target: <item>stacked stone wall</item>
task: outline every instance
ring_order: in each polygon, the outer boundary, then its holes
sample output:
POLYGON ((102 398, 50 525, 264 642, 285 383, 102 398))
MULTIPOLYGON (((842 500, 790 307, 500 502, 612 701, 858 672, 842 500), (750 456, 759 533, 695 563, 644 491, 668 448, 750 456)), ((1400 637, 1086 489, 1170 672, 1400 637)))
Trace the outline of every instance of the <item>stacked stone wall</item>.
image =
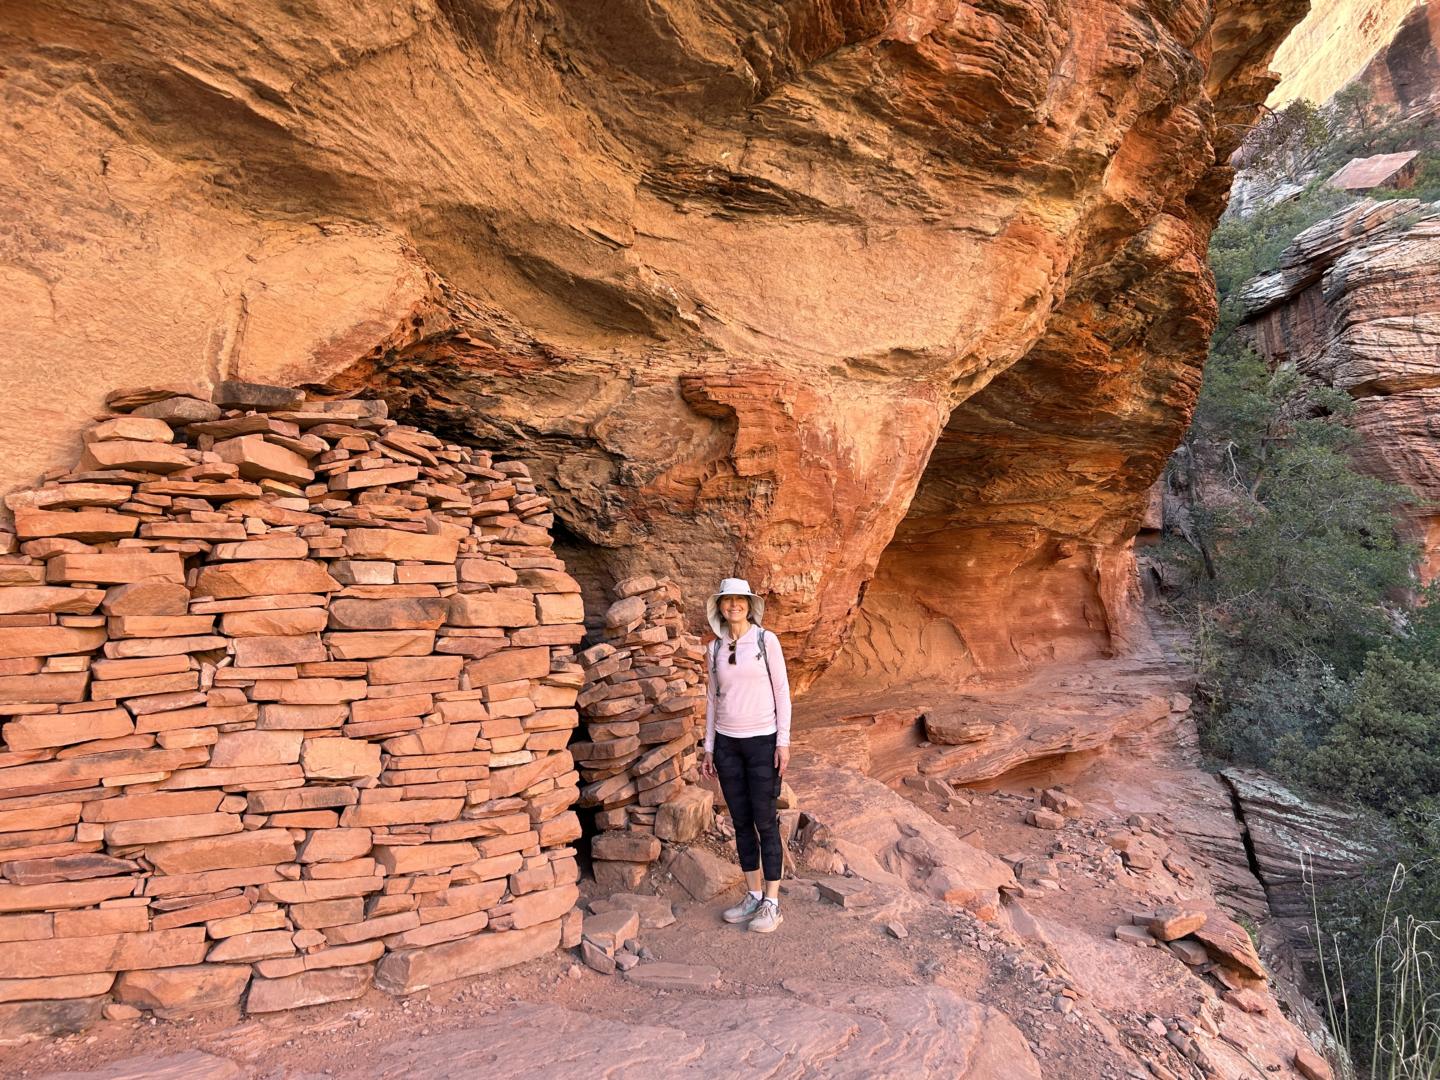
POLYGON ((588 737, 571 745, 583 782, 580 806, 594 808, 598 832, 591 845, 596 882, 602 889, 630 891, 639 886, 651 864, 661 857, 661 840, 691 841, 710 823, 714 795, 696 785, 697 745, 703 737, 705 706, 705 652, 698 637, 687 632, 677 585, 646 576, 621 581, 614 589, 616 599, 604 613, 599 642, 580 653, 585 683, 578 700, 588 737))
POLYGON ((285 388, 223 382, 210 400, 169 389, 116 392, 107 401, 118 414, 90 428, 78 467, 8 499, 15 533, 0 533, 0 1031, 75 1029, 106 1010, 147 1009, 168 1016, 241 1001, 251 1014, 358 996, 373 984, 398 994, 524 960, 578 939, 576 773, 569 748, 583 674, 571 651, 584 635, 580 590, 551 549, 549 506, 524 467, 390 421, 382 401, 309 401, 285 388))

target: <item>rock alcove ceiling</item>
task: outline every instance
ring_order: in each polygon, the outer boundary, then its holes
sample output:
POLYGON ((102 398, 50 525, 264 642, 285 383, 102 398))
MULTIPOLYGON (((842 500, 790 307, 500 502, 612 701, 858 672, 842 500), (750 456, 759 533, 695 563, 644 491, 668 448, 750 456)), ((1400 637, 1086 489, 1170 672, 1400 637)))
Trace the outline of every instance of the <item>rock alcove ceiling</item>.
POLYGON ((1271 85, 1266 63, 1305 5, 1186 0, 1162 9, 1118 0, 943 3, 419 1, 373 5, 16 0, 0 25, 4 104, 15 134, 0 146, 0 340, 11 385, 1 405, 9 489, 66 459, 106 390, 118 384, 246 379, 383 393, 397 413, 477 445, 527 446, 530 466, 552 494, 578 571, 593 593, 634 572, 665 574, 697 597, 724 574, 743 573, 765 592, 802 686, 833 664, 834 678, 990 671, 1114 650, 1132 635, 1128 546, 1150 485, 1189 417, 1214 307, 1204 248, 1231 177, 1224 163, 1271 85))

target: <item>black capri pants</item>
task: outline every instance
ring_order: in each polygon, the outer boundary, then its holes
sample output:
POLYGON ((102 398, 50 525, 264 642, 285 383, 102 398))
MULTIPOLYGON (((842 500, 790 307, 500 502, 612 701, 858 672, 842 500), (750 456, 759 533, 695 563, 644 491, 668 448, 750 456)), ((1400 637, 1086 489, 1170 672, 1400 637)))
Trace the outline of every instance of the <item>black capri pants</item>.
POLYGON ((737 852, 742 870, 752 871, 762 866, 765 880, 780 880, 782 873, 782 850, 776 803, 780 788, 780 776, 775 766, 776 734, 736 738, 716 732, 713 760, 718 779, 735 828, 737 852))

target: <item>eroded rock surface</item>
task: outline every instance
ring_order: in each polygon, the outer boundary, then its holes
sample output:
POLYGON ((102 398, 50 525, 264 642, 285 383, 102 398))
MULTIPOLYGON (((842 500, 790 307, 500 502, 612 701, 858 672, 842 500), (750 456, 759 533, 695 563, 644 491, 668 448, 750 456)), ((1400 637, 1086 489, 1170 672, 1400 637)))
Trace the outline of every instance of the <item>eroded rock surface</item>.
POLYGON ((1274 109, 1300 97, 1321 104, 1347 85, 1359 85, 1370 91, 1372 105, 1409 116, 1432 112, 1440 96, 1440 58, 1435 45, 1440 39, 1440 5, 1428 0, 1320 0, 1276 53, 1275 67, 1283 77, 1268 103, 1274 109))
POLYGON ((1000 887, 1014 884, 1013 872, 1005 863, 984 851, 962 841, 882 783, 808 753, 800 753, 792 765, 789 781, 805 794, 806 814, 824 830, 824 843, 839 854, 854 875, 874 883, 913 890, 990 917, 998 910, 1000 887))
POLYGON ((1282 78, 1267 104, 1277 109, 1300 98, 1320 105, 1383 57, 1396 41, 1397 33, 1415 9, 1423 9, 1428 5, 1410 0, 1315 0, 1306 16, 1276 52, 1273 65, 1282 78))
POLYGON ((671 575, 691 593, 738 569, 766 593, 801 686, 838 652, 863 598, 867 664, 902 677, 919 650, 875 645, 906 583, 921 580, 932 664, 978 670, 1106 651, 1127 640, 1126 543, 1192 404, 1214 307, 1203 252, 1231 175, 1223 163, 1270 85, 1265 64, 1304 4, 1189 0, 1160 11, 1120 0, 1065 0, 992 9, 895 1, 859 6, 800 0, 780 4, 417 3, 394 9, 96 0, 20 0, 6 10, 4 104, 23 134, 0 150, 7 205, 0 335, 18 381, 6 398, 10 485, 54 461, 96 399, 94 370, 206 382, 224 376, 378 386, 410 414, 482 443, 529 441, 536 467, 600 585, 640 570, 671 575))
POLYGON ((1434 115, 1436 106, 1440 103, 1440 34, 1440 4, 1428 1, 1416 4, 1408 11, 1389 42, 1371 61, 1358 77, 1358 81, 1370 90, 1373 100, 1406 116, 1434 115))
POLYGON ((1022 1035, 1002 1013, 939 987, 874 990, 820 982, 794 985, 792 997, 685 999, 657 1005, 640 1023, 603 1018, 553 1005, 526 1004, 507 1009, 474 1028, 439 1038, 425 1038, 388 1047, 381 1060, 339 1075, 468 1077, 498 1069, 518 1080, 546 1080, 573 1077, 578 1061, 608 1062, 605 1075, 620 1078, 727 1076, 741 1065, 751 1075, 770 1077, 923 1077, 941 1074, 965 1080, 1039 1080, 1041 1072, 1022 1035))
POLYGON ((1220 775, 1234 797, 1257 874, 1264 887, 1273 930, 1298 960, 1311 961, 1315 953, 1313 892, 1354 876, 1375 864, 1384 843, 1374 824, 1356 813, 1307 799, 1256 769, 1227 768, 1220 775))
POLYGON ((1410 489, 1417 499, 1408 512, 1413 538, 1423 548, 1422 573, 1429 579, 1440 573, 1440 340, 1440 207, 1411 200, 1361 201, 1299 234, 1284 254, 1279 269, 1245 286, 1246 320, 1262 353, 1270 363, 1293 362, 1301 372, 1358 399, 1353 425, 1361 437, 1357 460, 1367 472, 1410 489))

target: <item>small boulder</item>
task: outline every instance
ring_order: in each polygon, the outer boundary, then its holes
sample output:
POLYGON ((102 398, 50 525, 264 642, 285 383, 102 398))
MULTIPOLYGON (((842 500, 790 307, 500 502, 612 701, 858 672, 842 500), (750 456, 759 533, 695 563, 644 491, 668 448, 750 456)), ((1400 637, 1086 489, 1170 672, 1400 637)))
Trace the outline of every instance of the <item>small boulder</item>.
POLYGON ((1307 1080, 1333 1080, 1333 1072, 1329 1064, 1317 1053, 1311 1047, 1302 1047, 1296 1050, 1294 1061, 1295 1069, 1307 1080))
POLYGON ((561 922, 561 948, 573 948, 578 946, 582 941, 584 914, 579 908, 573 908, 563 916, 561 922))
POLYGON ((622 598, 627 598, 648 592, 658 587, 659 583, 655 577, 648 575, 642 575, 622 580, 617 583, 612 590, 615 595, 622 598))
POLYGON ((1043 807, 1061 814, 1064 818, 1077 819, 1083 815, 1083 803, 1078 799, 1058 789, 1052 788, 1044 791, 1041 796, 1041 803, 1043 807))
POLYGON ((1222 999, 1228 1004, 1244 1012, 1252 1014, 1262 1014, 1267 1011, 1266 1001, 1262 996, 1249 989, 1227 989, 1222 994, 1222 999))
POLYGON ((226 965, 210 963, 177 967, 122 972, 115 984, 114 995, 121 1003, 152 1011, 162 1018, 185 1015, 206 1009, 231 1005, 239 1001, 250 979, 251 969, 249 965, 226 965))
POLYGON ((628 626, 637 622, 643 618, 647 607, 645 601, 638 596, 632 596, 617 601, 608 608, 604 615, 604 623, 607 628, 619 628, 628 626))
POLYGON ((592 868, 598 890, 605 892, 632 892, 641 886, 647 874, 649 864, 618 860, 593 859, 592 868))
POLYGON ((622 892, 590 902, 591 911, 595 913, 622 909, 634 912, 638 917, 640 927, 646 929, 660 929, 672 924, 675 920, 672 903, 665 897, 622 892))
POLYGON ((981 741, 993 734, 998 726, 996 721, 970 712, 960 714, 927 712, 924 718, 925 733, 929 742, 939 745, 960 745, 981 741))
POLYGON ((816 880, 816 886, 820 898, 848 909, 852 909, 872 906, 878 901, 864 880, 857 878, 835 876, 816 880))
POLYGON ((1267 979, 1268 975, 1246 930, 1233 920, 1219 912, 1215 912, 1192 935, 1204 946, 1211 957, 1221 964, 1236 969, 1244 976, 1259 979, 1267 979))
POLYGON ((709 828, 714 818, 714 794, 710 790, 694 785, 684 788, 657 808, 654 834, 659 840, 685 843, 695 840, 709 828))
POLYGON ((644 863, 654 862, 660 856, 661 844, 654 834, 626 831, 601 832, 592 839, 592 854, 595 859, 644 863))
POLYGON ((1154 857, 1143 851, 1131 849, 1123 852, 1124 863, 1128 869, 1139 872, 1148 871, 1154 868, 1155 864, 1154 857))
POLYGON ((625 974, 627 979, 639 985, 655 989, 676 990, 703 990, 713 988, 719 981, 720 969, 706 965, 692 965, 663 962, 641 963, 625 974))
POLYGON ((1144 928, 1129 924, 1122 924, 1114 929, 1114 938, 1123 943, 1139 947, 1149 947, 1155 945, 1155 940, 1144 928))
POLYGON ((639 931, 639 915, 635 912, 621 907, 609 911, 590 915, 584 919, 583 940, 591 942, 611 955, 624 943, 635 940, 639 931))
POLYGON ((945 781, 936 776, 906 776, 902 782, 908 787, 943 798, 953 797, 954 792, 950 785, 945 781))
POLYGON ((671 874, 697 901, 708 901, 740 880, 743 875, 739 866, 722 859, 702 848, 692 847, 677 854, 668 867, 671 874))
POLYGON ((581 957, 586 966, 602 974, 613 975, 616 970, 616 964, 614 958, 600 947, 588 940, 582 938, 581 947, 581 957))
POLYGON ((1063 829, 1066 819, 1059 813, 1042 808, 1034 808, 1026 812, 1025 822, 1034 827, 1047 830, 1058 830, 1063 829))
POLYGON ((1171 940, 1168 944, 1171 951, 1186 964, 1193 967, 1199 967, 1208 962, 1209 957, 1203 945, 1196 941, 1189 939, 1171 940))
POLYGON ((1191 909, 1182 909, 1174 907, 1161 907, 1148 924, 1150 933, 1161 942, 1170 942, 1189 935, 1203 926, 1207 919, 1207 912, 1191 909))

